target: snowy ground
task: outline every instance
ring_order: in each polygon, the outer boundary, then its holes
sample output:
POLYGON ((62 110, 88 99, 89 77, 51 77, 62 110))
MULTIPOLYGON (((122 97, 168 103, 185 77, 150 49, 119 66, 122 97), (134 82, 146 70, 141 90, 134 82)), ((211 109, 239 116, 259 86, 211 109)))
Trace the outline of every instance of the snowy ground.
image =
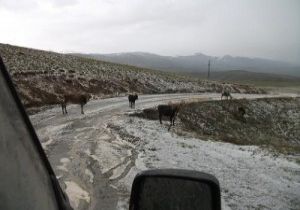
MULTIPOLYGON (((68 107, 69 115, 63 116, 59 107, 30 116, 52 165, 60 181, 70 198, 72 206, 76 209, 127 209, 132 180, 137 172, 149 168, 176 168, 193 169, 214 174, 220 181, 222 192, 223 209, 300 209, 300 165, 294 161, 292 157, 286 157, 280 156, 276 158, 255 146, 239 146, 231 144, 178 136, 171 131, 167 131, 167 124, 161 126, 157 121, 151 121, 129 116, 134 111, 129 109, 126 97, 92 101, 85 106, 85 115, 80 115, 80 109, 76 104, 68 107)), ((171 94, 167 95, 150 95, 140 96, 136 104, 136 110, 152 107, 162 103, 199 98, 203 100, 213 100, 221 98, 219 94, 171 94)), ((250 98, 265 97, 261 95, 233 95, 237 98, 245 97, 250 98)))
POLYGON ((137 149, 139 152, 134 166, 125 178, 119 181, 120 185, 126 185, 129 191, 133 176, 138 171, 150 168, 176 168, 197 170, 213 174, 219 179, 222 189, 223 209, 252 209, 256 208, 267 209, 297 209, 300 205, 299 194, 300 196, 300 166, 294 162, 282 157, 276 158, 254 146, 239 146, 227 143, 214 142, 191 138, 184 138, 167 131, 166 124, 163 129, 157 122, 135 118, 129 119, 124 118, 124 121, 119 121, 120 126, 126 124, 125 130, 132 135, 141 138, 137 149))

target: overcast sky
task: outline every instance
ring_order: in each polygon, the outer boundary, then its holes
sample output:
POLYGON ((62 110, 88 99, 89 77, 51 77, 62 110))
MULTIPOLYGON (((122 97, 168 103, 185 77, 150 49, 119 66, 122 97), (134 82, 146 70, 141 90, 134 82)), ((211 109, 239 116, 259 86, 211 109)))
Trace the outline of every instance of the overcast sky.
POLYGON ((228 54, 235 56, 260 57, 286 61, 300 64, 300 0, 294 0, 164 0, 35 0, 0 0, 0 42, 41 49, 66 52, 105 53, 136 51, 150 52, 165 55, 189 55, 198 52, 215 56, 222 56, 228 54))

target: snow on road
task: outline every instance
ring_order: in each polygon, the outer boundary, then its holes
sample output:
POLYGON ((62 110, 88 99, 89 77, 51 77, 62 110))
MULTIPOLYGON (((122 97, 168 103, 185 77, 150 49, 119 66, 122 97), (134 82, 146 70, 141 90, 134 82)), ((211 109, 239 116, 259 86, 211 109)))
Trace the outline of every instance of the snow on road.
POLYGON ((75 183, 74 182, 66 181, 66 190, 65 190, 69 197, 71 205, 73 208, 77 209, 79 205, 80 201, 80 200, 84 200, 89 203, 90 202, 90 198, 88 193, 81 188, 75 183))
MULTIPOLYGON (((222 189, 223 209, 300 209, 300 165, 285 157, 274 157, 265 151, 253 146, 239 146, 227 143, 209 141, 179 136, 167 131, 167 127, 161 126, 158 122, 145 120, 127 115, 133 112, 128 106, 127 97, 91 101, 84 107, 86 115, 81 115, 79 105, 72 105, 68 106, 69 115, 62 116, 60 108, 53 108, 34 115, 30 117, 35 127, 52 165, 62 185, 76 209, 128 209, 128 200, 132 181, 136 173, 147 168, 176 168, 193 169, 214 174, 219 179, 222 189)), ((195 99, 210 100, 216 100, 220 98, 220 94, 170 94, 166 95, 141 95, 136 103, 137 110, 156 106, 171 101, 191 100, 195 99)), ((252 95, 234 94, 235 98, 249 98, 266 97, 266 95, 252 95)))

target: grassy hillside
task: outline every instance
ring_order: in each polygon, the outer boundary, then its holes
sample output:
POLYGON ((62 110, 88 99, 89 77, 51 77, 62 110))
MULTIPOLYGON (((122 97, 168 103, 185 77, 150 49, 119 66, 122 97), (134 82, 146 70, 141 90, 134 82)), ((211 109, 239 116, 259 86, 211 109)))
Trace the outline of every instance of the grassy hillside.
MULTIPOLYGON (((176 130, 179 134, 190 135, 191 132, 201 139, 211 139, 243 145, 257 145, 284 153, 294 153, 299 154, 300 150, 300 98, 261 98, 263 99, 247 100, 246 99, 227 101, 206 101, 189 103, 183 106, 178 115, 180 121, 176 123, 176 130), (238 107, 243 107, 247 113, 243 117, 238 111, 238 107)), ((147 109, 140 113, 134 115, 158 121, 158 114, 156 109, 147 109)), ((169 119, 167 119, 169 124, 169 119)))
POLYGON ((189 130, 192 130, 202 136, 209 136, 214 139, 245 145, 255 145, 266 146, 282 152, 300 152, 300 131, 299 127, 300 123, 300 98, 274 98, 272 99, 240 100, 233 100, 232 103, 228 102, 210 102, 192 103, 186 106, 182 111, 179 116, 185 128, 189 130), (244 117, 241 116, 238 111, 238 107, 244 107, 246 113, 244 117))
MULTIPOLYGON (((211 72, 210 78, 213 80, 221 82, 225 82, 241 84, 252 85, 265 88, 272 90, 276 89, 278 91, 286 89, 293 89, 292 93, 293 92, 297 92, 297 90, 300 94, 300 77, 284 75, 274 74, 262 73, 252 72, 240 70, 234 70, 236 71, 216 72, 211 72)), ((207 78, 207 74, 199 73, 201 74, 194 74, 194 76, 198 76, 200 78, 207 78)))
POLYGON ((239 82, 245 84, 252 84, 262 86, 275 86, 279 87, 294 86, 300 86, 300 78, 286 75, 271 74, 263 73, 259 73, 244 71, 230 71, 226 72, 216 72, 211 75, 213 79, 221 81, 234 82, 239 82))
MULTIPOLYGON (((168 73, 125 65, 117 64, 86 58, 63 54, 20 47, 2 44, 0 44, 0 53, 11 75, 24 104, 28 107, 59 103, 62 94, 71 93, 90 93, 95 97, 102 97, 113 96, 130 92, 145 93, 149 94, 154 93, 196 92, 215 91, 221 92, 222 88, 222 84, 218 82, 205 81, 182 75, 168 73)), ((228 85, 232 90, 232 92, 257 93, 261 93, 265 91, 246 85, 232 85, 228 85)))

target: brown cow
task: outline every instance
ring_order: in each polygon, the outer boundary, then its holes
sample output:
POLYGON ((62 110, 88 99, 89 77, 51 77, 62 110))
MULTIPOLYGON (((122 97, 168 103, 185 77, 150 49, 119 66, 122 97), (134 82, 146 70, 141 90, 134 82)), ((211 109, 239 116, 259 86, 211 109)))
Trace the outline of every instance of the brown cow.
POLYGON ((90 95, 86 94, 78 94, 80 95, 72 94, 66 94, 68 95, 64 95, 63 98, 61 105, 62 106, 62 110, 63 114, 67 114, 68 113, 66 108, 67 104, 71 104, 69 103, 76 104, 80 104, 81 106, 81 114, 84 114, 83 107, 89 100, 91 97, 90 95))
POLYGON ((158 105, 158 109, 159 117, 160 124, 162 124, 162 116, 165 116, 170 117, 170 122, 169 131, 172 125, 175 125, 175 119, 179 111, 182 107, 184 103, 184 102, 179 103, 181 104, 174 104, 162 105, 158 105))

